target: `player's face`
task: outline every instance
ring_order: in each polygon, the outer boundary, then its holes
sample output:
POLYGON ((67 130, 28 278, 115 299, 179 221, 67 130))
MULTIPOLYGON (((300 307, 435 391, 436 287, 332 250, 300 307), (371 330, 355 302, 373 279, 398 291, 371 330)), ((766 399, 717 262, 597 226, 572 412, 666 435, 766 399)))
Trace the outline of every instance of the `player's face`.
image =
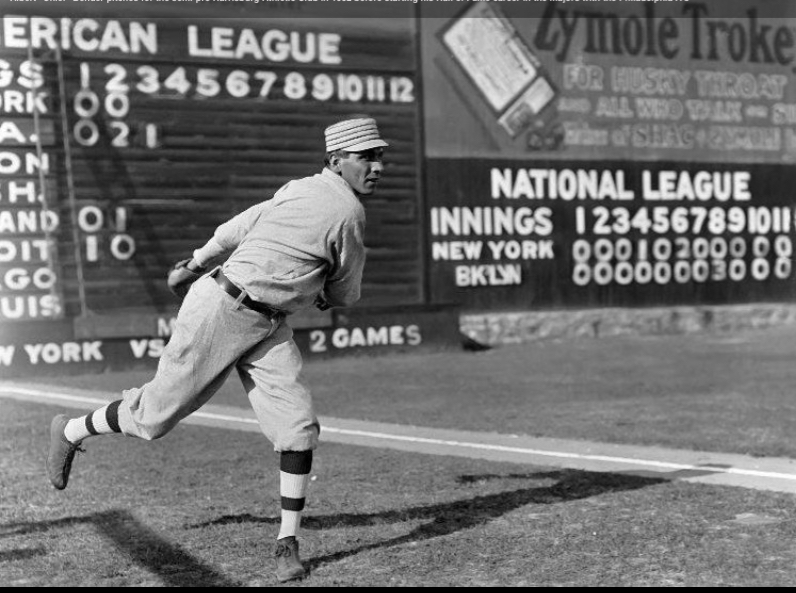
POLYGON ((344 157, 339 159, 340 174, 358 195, 371 195, 375 190, 380 180, 383 169, 383 148, 378 148, 360 152, 347 152, 344 157))

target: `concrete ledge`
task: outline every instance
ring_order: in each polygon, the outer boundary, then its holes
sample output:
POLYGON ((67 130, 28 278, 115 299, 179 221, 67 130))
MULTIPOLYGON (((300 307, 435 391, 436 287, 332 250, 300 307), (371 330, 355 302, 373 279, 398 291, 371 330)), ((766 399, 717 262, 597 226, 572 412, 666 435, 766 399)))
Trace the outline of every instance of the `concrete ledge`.
POLYGON ((652 308, 638 309, 604 309, 561 311, 468 313, 460 315, 460 326, 463 334, 484 345, 515 344, 547 339, 578 338, 594 338, 623 335, 681 334, 703 332, 727 332, 761 328, 796 323, 796 304, 782 303, 729 306, 652 308))

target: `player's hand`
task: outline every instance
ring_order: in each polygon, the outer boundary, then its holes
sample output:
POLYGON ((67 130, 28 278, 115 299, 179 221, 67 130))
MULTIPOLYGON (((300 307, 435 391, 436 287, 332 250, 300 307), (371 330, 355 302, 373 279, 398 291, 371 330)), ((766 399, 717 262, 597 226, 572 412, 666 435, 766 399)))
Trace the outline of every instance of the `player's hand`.
POLYGON ((202 276, 204 272, 204 268, 199 267, 193 259, 189 258, 178 262, 170 269, 167 279, 167 284, 170 291, 181 300, 184 299, 191 285, 202 276))
POLYGON ((315 307, 321 311, 325 311, 331 308, 331 304, 327 303, 322 294, 319 294, 315 300, 315 307))

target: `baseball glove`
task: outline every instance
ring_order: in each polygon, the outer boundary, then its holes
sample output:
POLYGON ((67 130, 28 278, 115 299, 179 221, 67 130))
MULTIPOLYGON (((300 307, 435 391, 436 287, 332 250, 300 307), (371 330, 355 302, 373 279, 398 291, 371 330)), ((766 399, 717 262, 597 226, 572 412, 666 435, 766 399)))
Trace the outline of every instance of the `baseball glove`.
POLYGON ((321 311, 325 311, 331 308, 331 305, 327 302, 322 294, 317 294, 316 298, 314 303, 315 307, 321 311))
POLYGON ((194 271, 188 268, 188 264, 193 260, 189 258, 178 262, 170 269, 167 279, 167 284, 170 291, 181 300, 184 299, 191 285, 202 276, 203 271, 194 271))

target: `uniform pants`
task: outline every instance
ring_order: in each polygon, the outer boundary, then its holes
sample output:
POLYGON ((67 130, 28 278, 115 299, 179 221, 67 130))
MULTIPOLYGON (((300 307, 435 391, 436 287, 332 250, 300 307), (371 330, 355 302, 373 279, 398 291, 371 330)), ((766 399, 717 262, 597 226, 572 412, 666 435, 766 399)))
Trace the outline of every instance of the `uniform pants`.
POLYGON ((163 352, 154 378, 142 387, 124 391, 119 411, 119 426, 125 435, 151 440, 164 436, 181 420, 207 403, 233 371, 237 370, 264 435, 270 440, 277 452, 314 450, 317 446, 320 427, 314 412, 311 394, 301 381, 302 357, 293 339, 293 332, 283 315, 272 319, 235 302, 210 276, 203 276, 191 287, 178 314, 173 333, 163 352))

